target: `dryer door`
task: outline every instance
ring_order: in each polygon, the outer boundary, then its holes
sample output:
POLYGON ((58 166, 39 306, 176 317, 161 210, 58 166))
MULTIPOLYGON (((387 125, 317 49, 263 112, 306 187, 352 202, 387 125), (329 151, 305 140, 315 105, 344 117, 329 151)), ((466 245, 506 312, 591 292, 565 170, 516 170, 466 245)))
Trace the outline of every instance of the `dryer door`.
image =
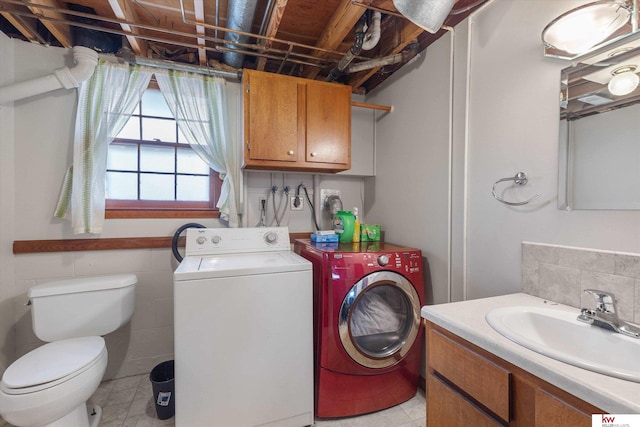
POLYGON ((342 303, 338 323, 339 336, 344 349, 353 360, 367 368, 384 368, 394 365, 403 359, 416 340, 420 326, 420 300, 414 287, 406 278, 397 273, 389 271, 379 271, 365 276, 350 289, 342 303))

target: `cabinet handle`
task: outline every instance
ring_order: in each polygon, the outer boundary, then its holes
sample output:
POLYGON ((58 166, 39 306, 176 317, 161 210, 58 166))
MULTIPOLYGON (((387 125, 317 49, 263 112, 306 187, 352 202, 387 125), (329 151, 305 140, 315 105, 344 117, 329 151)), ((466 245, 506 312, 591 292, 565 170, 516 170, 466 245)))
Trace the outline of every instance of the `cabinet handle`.
POLYGON ((289 155, 293 155, 294 153, 294 151, 292 150, 290 150, 286 153, 289 155))
POLYGON ((312 157, 314 157, 318 154, 315 152, 311 152, 310 155, 312 157))

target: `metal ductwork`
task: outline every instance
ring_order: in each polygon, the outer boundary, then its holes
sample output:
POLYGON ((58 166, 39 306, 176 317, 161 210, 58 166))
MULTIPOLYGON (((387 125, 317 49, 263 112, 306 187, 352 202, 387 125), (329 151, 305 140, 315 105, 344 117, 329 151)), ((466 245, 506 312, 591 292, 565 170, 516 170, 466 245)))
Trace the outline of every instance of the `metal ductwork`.
MULTIPOLYGON (((230 29, 245 32, 250 32, 258 0, 230 0, 228 6, 227 19, 227 23, 226 27, 230 29)), ((235 68, 242 68, 244 60, 244 54, 230 51, 225 51, 221 57, 224 63, 235 68)), ((250 37, 230 32, 225 32, 225 40, 233 41, 241 43, 246 43, 250 37)), ((233 49, 235 46, 229 43, 226 47, 233 49)))

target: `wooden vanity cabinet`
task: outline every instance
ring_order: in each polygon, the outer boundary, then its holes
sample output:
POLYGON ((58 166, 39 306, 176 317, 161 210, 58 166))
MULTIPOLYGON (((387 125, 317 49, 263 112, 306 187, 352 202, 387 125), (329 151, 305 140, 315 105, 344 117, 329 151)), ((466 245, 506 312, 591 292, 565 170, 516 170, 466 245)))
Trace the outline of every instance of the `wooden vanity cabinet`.
POLYGON ((598 408, 482 349, 426 320, 426 341, 427 361, 426 368, 427 426, 433 427, 502 426, 533 427, 556 425, 576 427, 591 427, 591 414, 604 412, 598 408))
POLYGON ((250 70, 245 70, 243 79, 244 91, 244 169, 295 171, 328 172, 337 172, 349 169, 351 164, 351 88, 348 86, 250 70))

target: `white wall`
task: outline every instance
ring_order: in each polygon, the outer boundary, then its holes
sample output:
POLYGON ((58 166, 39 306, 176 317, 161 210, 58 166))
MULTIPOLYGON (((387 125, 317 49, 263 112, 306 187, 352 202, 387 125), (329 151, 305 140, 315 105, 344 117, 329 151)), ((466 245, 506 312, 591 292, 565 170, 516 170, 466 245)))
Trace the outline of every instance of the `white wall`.
POLYGON ((520 242, 527 241, 640 253, 640 211, 561 211, 556 208, 558 161, 558 99, 560 70, 571 64, 567 61, 543 57, 541 33, 546 24, 562 13, 588 1, 520 0, 496 0, 472 19, 471 27, 468 174, 467 272, 468 299, 520 291, 520 242), (541 201, 526 207, 509 207, 494 200, 490 194, 491 187, 497 179, 514 175, 518 171, 525 171, 530 178, 528 187, 504 195, 523 199, 535 192, 542 193, 541 201))
POLYGON ((440 303, 448 300, 449 250, 448 244, 450 135, 448 126, 450 114, 450 69, 451 35, 447 34, 431 46, 413 62, 407 65, 374 91, 366 100, 373 103, 393 106, 393 112, 378 115, 376 133, 376 177, 368 179, 364 214, 366 223, 378 223, 382 225, 386 241, 421 249, 425 258, 426 301, 440 303))
MULTIPOLYGON (((12 326, 13 322, 13 307, 11 301, 14 278, 13 259, 11 255, 11 245, 13 240, 14 204, 14 145, 13 106, 0 106, 0 375, 15 356, 15 339, 12 326)), ((13 43, 4 34, 0 33, 0 58, 4 58, 0 62, 0 87, 13 79, 13 51, 13 43)))

